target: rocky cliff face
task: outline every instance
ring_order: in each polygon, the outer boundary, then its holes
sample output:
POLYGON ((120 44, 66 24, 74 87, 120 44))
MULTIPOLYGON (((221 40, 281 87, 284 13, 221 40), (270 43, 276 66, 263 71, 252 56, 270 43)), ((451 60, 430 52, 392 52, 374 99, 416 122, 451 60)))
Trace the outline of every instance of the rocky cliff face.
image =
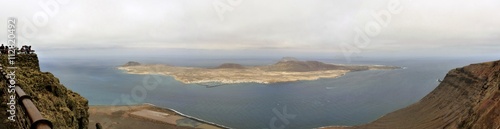
MULTIPOLYGON (((33 102, 44 117, 52 122, 55 129, 86 129, 88 125, 88 102, 85 98, 63 86, 55 76, 49 72, 41 72, 39 66, 38 59, 36 54, 21 54, 23 55, 18 55, 14 65, 19 68, 16 71, 16 82, 27 94, 31 96, 33 102)), ((23 123, 22 119, 15 122, 11 122, 7 121, 8 112, 6 112, 7 108, 5 101, 0 104, 0 117, 2 121, 0 121, 0 129, 16 129, 20 127, 28 127, 29 119, 27 123, 23 123)), ((6 80, 0 79, 0 95, 3 100, 7 100, 6 86, 7 86, 6 80)), ((7 60, 7 55, 1 55, 1 64, 8 67, 7 60)), ((28 119, 28 117, 18 114, 17 112, 18 118, 28 119)), ((16 105, 18 109, 23 108, 19 105, 16 105)))
POLYGON ((499 61, 489 62, 477 64, 473 64, 465 67, 451 70, 437 88, 418 102, 410 106, 388 114, 371 123, 364 125, 352 127, 330 127, 334 128, 406 128, 422 129, 441 128, 451 128, 494 129, 500 129, 500 59, 499 61))

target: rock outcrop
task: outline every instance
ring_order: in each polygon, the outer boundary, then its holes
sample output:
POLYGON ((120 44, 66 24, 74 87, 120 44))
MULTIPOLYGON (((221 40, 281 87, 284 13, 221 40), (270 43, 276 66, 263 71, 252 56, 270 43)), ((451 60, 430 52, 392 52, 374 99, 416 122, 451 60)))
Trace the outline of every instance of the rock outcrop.
POLYGON ((405 108, 390 113, 370 123, 363 125, 351 127, 327 127, 330 128, 360 128, 365 129, 376 128, 391 129, 389 128, 420 129, 449 128, 452 129, 460 128, 485 129, 500 129, 500 60, 498 61, 474 64, 461 68, 454 69, 449 72, 441 83, 433 91, 418 102, 405 108))
MULTIPOLYGON (((58 79, 54 75, 49 72, 41 72, 39 66, 37 54, 18 54, 15 61, 16 71, 16 82, 26 93, 32 97, 31 99, 42 115, 45 118, 51 121, 55 129, 87 129, 89 121, 88 119, 89 115, 88 110, 88 101, 77 93, 70 90, 60 83, 58 79)), ((0 121, 0 129, 17 129, 23 127, 29 127, 29 123, 28 116, 16 112, 17 118, 21 118, 15 122, 11 122, 6 119, 9 114, 6 112, 7 106, 3 101, 0 105, 0 117, 2 121, 0 121), (23 123, 27 120, 27 123, 23 123)), ((0 94, 2 100, 7 100, 7 90, 6 88, 7 84, 3 77, 0 81, 0 94)), ((9 66, 7 63, 7 55, 1 55, 0 61, 3 66, 9 66)), ((17 104, 16 106, 18 110, 23 108, 21 105, 17 104)))
POLYGON ((131 61, 127 62, 126 64, 122 65, 123 67, 130 66, 136 66, 141 65, 139 62, 131 61))

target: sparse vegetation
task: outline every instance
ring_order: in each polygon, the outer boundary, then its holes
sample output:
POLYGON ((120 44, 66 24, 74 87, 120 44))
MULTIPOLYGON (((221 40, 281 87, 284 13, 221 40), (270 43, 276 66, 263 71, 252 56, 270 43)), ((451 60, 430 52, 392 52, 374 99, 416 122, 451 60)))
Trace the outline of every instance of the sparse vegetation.
POLYGON ((246 67, 242 65, 233 63, 225 63, 217 67, 212 68, 181 67, 165 65, 133 65, 132 67, 130 62, 118 68, 133 74, 160 74, 172 76, 176 79, 184 83, 188 83, 203 84, 215 82, 224 84, 239 83, 262 83, 269 84, 267 83, 288 82, 306 80, 316 80, 322 78, 335 78, 343 75, 349 72, 376 69, 397 69, 400 67, 388 66, 377 66, 345 65, 340 65, 328 64, 317 61, 303 61, 290 57, 286 57, 276 63, 271 65, 257 66, 250 66, 246 67))
MULTIPOLYGON (((63 86, 55 76, 49 72, 40 72, 39 62, 36 54, 20 54, 16 56, 15 65, 19 69, 16 69, 16 83, 19 84, 24 91, 33 98, 33 102, 41 113, 43 117, 51 121, 56 129, 70 129, 87 128, 89 115, 87 111, 88 109, 88 101, 76 93, 63 86)), ((22 123, 15 123, 4 121, 0 122, 0 128, 13 128, 22 123)), ((6 99, 4 93, 6 84, 5 80, 0 80, 0 91, 1 89, 0 96, 6 99)), ((6 104, 0 104, 0 117, 6 118, 6 104)), ((4 66, 8 66, 7 61, 7 55, 1 55, 1 64, 4 66)), ((22 108, 19 104, 16 108, 22 108)))

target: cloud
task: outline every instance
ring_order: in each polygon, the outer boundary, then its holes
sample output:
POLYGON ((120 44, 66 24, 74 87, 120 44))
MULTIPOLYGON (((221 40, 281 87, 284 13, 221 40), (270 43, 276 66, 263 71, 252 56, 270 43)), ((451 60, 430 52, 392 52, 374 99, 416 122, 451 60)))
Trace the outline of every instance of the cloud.
MULTIPOLYGON (((278 49, 309 51, 339 51, 337 46, 343 42, 352 42, 355 32, 354 27, 362 27, 368 22, 374 20, 371 13, 386 9, 390 0, 361 0, 345 1, 319 0, 315 1, 289 0, 268 1, 264 0, 243 0, 241 4, 233 6, 225 0, 210 0, 204 1, 182 0, 144 0, 140 1, 126 0, 69 0, 68 4, 60 5, 58 13, 54 17, 50 17, 47 26, 37 27, 39 33, 33 38, 20 40, 46 50, 65 49, 100 48, 132 48, 191 49, 226 50, 243 49, 278 49), (224 21, 220 19, 213 5, 217 1, 227 4, 233 9, 222 14, 224 21)), ((486 46, 500 49, 496 42, 500 41, 500 8, 500 1, 490 0, 471 1, 467 0, 422 0, 418 1, 400 0, 403 10, 400 14, 393 15, 390 24, 382 29, 380 35, 371 38, 372 42, 364 51, 402 51, 415 48, 426 49, 453 47, 457 49, 466 49, 470 46, 486 46)), ((52 0, 26 1, 11 1, 0 4, 0 21, 6 21, 7 17, 14 16, 20 19, 24 17, 30 20, 38 12, 44 12, 38 2, 52 0)), ((6 35, 6 31, 0 31, 0 35, 6 35)), ((0 28, 6 28, 5 24, 0 24, 0 28)), ((1 36, 0 40, 5 40, 5 36, 1 36)))

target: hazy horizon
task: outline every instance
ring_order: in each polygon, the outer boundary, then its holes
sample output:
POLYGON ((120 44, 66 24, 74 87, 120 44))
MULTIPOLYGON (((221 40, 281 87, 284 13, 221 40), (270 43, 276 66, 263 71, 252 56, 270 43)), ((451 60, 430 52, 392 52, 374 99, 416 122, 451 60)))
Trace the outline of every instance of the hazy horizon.
MULTIPOLYGON (((458 0, 429 0, 421 1, 399 0, 384 0, 370 1, 366 0, 344 1, 301 1, 291 0, 285 1, 237 0, 230 3, 224 0, 200 1, 171 0, 163 1, 156 0, 136 1, 129 0, 117 1, 105 1, 59 0, 58 3, 54 1, 44 1, 32 2, 24 1, 1 4, 0 22, 6 22, 8 17, 16 17, 20 20, 18 34, 22 36, 19 40, 19 45, 30 44, 40 55, 53 57, 80 56, 85 57, 152 56, 165 55, 185 57, 239 57, 296 56, 330 58, 386 57, 500 57, 500 26, 499 1, 489 0, 474 1, 458 0), (26 31, 28 24, 37 31, 26 31), (357 30, 361 30, 362 35, 357 30)), ((5 44, 7 31, 0 31, 0 41, 5 44)), ((0 24, 0 28, 6 29, 6 24, 0 24)))

